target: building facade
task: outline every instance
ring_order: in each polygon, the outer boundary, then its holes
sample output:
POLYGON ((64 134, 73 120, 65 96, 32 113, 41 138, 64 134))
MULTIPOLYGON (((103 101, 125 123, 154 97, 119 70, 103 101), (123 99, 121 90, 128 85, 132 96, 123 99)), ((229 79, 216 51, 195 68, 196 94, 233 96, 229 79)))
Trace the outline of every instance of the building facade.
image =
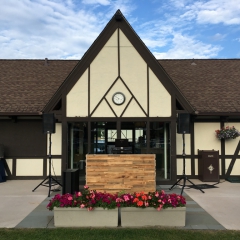
POLYGON ((43 125, 42 116, 46 113, 54 113, 56 121, 56 132, 51 135, 52 173, 57 176, 61 176, 63 171, 69 168, 79 168, 84 173, 86 154, 111 154, 115 145, 115 139, 128 139, 129 145, 133 154, 140 154, 149 153, 156 154, 156 178, 157 184, 173 184, 183 172, 183 134, 177 131, 177 123, 179 114, 186 113, 190 116, 189 128, 191 133, 184 134, 184 157, 186 161, 185 172, 191 178, 198 178, 198 150, 212 150, 219 151, 219 176, 224 179, 232 159, 236 159, 231 174, 240 175, 240 161, 236 152, 239 142, 237 138, 228 141, 216 139, 215 130, 225 126, 234 126, 240 129, 240 110, 238 106, 238 96, 229 98, 227 94, 220 99, 214 90, 222 90, 217 83, 223 78, 231 82, 231 88, 223 87, 224 91, 231 91, 232 87, 237 86, 239 74, 228 70, 240 65, 239 60, 156 60, 132 28, 119 10, 118 10, 102 32, 85 54, 80 61, 58 60, 0 60, 1 69, 0 78, 1 83, 0 98, 0 142, 4 147, 5 168, 8 179, 41 179, 47 176, 49 171, 48 155, 49 151, 49 136, 42 131, 43 125), (222 66, 229 67, 223 72, 222 66))

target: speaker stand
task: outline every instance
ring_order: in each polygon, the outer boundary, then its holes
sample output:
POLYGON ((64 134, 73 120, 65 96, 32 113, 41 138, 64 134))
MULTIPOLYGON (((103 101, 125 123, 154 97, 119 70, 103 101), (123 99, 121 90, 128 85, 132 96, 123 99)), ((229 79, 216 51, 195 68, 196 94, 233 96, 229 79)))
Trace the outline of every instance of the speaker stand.
POLYGON ((57 185, 63 186, 57 181, 57 180, 52 177, 51 172, 51 158, 52 160, 51 151, 51 133, 49 133, 49 174, 40 184, 35 187, 32 191, 33 193, 40 185, 41 187, 41 185, 49 188, 48 197, 50 197, 50 192, 55 190, 51 190, 51 187, 57 185), (43 183, 47 180, 48 180, 48 185, 47 183, 43 183))
POLYGON ((180 185, 179 183, 182 179, 183 181, 183 185, 181 185, 182 187, 181 192, 181 196, 186 185, 186 181, 187 181, 193 185, 195 189, 199 190, 203 193, 206 193, 203 190, 196 186, 193 182, 189 180, 185 173, 185 131, 184 131, 182 136, 183 138, 183 155, 182 153, 183 159, 183 174, 177 182, 173 184, 169 190, 172 190, 174 186, 179 185, 180 185))

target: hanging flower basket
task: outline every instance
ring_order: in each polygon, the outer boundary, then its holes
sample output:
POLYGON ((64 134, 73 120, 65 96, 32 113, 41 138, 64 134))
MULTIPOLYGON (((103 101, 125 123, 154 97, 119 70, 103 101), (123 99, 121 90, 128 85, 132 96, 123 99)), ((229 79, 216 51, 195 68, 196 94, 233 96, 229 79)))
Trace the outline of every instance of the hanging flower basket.
POLYGON ((216 136, 217 138, 221 140, 222 139, 235 139, 235 138, 240 136, 240 132, 233 126, 232 127, 226 126, 228 127, 223 127, 223 128, 219 130, 215 130, 216 136))

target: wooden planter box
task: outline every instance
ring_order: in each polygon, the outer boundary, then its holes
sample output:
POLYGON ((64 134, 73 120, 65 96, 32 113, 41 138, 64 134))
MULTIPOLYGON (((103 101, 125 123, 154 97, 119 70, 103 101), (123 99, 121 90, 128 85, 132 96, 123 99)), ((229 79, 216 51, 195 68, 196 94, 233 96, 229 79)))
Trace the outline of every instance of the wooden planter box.
POLYGON ((159 226, 180 227, 185 226, 186 214, 186 207, 171 208, 163 209, 159 211, 157 209, 153 208, 146 208, 142 209, 142 208, 127 207, 125 208, 121 208, 121 226, 124 227, 133 227, 154 226, 159 226))
POLYGON ((91 211, 86 210, 88 209, 74 208, 56 208, 55 206, 54 211, 54 226, 57 227, 117 227, 118 225, 118 209, 109 209, 111 210, 100 208, 96 208, 91 211))

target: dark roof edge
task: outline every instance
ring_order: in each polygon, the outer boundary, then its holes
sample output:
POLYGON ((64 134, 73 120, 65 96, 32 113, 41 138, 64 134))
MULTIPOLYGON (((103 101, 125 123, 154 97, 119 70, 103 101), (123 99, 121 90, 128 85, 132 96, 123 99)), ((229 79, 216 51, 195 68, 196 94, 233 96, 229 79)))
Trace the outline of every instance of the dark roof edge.
POLYGON ((0 116, 38 116, 42 115, 42 112, 0 112, 0 116))
POLYGON ((197 116, 239 116, 240 118, 240 113, 238 112, 201 112, 195 111, 193 114, 197 116))

